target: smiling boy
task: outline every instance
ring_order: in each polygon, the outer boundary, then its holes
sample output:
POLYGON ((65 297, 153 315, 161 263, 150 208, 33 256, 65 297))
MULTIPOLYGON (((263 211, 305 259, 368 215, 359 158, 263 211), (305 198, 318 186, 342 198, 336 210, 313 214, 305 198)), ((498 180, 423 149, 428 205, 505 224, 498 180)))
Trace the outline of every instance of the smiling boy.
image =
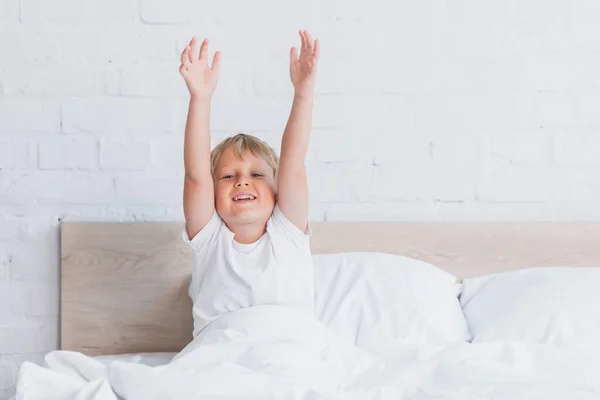
POLYGON ((194 337, 218 316, 243 308, 261 305, 274 304, 300 308, 313 314, 313 272, 309 241, 311 231, 308 221, 308 187, 304 163, 310 138, 316 65, 319 55, 319 43, 306 31, 299 31, 302 45, 299 58, 296 47, 290 49, 290 76, 294 89, 294 98, 289 118, 282 137, 280 159, 270 145, 251 135, 239 134, 226 139, 210 151, 210 104, 217 83, 221 58, 220 52, 215 53, 212 66, 208 66, 208 39, 203 41, 197 58, 195 37, 182 53, 180 70, 190 93, 190 100, 184 140, 184 163, 185 167, 184 202, 185 226, 182 233, 183 240, 194 250, 194 263, 189 294, 193 301, 194 337))

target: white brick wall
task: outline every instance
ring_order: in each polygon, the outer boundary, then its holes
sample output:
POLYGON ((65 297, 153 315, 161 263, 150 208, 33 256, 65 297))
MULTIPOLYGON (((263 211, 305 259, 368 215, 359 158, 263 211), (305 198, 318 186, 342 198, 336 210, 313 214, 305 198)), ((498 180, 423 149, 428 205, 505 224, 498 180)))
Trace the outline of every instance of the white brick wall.
POLYGON ((213 144, 237 130, 258 134, 277 149, 291 103, 288 63, 289 46, 298 44, 297 29, 306 28, 323 42, 316 92, 313 135, 307 159, 313 220, 600 220, 600 160, 597 155, 600 142, 600 4, 595 0, 425 1, 382 2, 334 1, 283 2, 274 0, 217 2, 142 0, 0 0, 0 400, 12 395, 19 365, 26 360, 41 362, 44 354, 58 346, 59 219, 128 221, 141 220, 182 221, 183 132, 188 94, 178 73, 179 53, 192 35, 211 38, 211 49, 223 51, 223 68, 213 107, 213 144))

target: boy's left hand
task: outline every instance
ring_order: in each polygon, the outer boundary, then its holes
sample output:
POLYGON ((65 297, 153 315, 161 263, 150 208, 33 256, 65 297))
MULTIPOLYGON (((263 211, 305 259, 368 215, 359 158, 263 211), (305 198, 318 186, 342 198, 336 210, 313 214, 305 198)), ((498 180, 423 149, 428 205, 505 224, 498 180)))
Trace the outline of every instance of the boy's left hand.
POLYGON ((292 47, 290 53, 290 77, 295 91, 295 95, 302 96, 312 96, 315 82, 316 66, 319 55, 319 44, 318 40, 313 40, 309 33, 305 30, 299 30, 302 42, 300 57, 298 58, 296 47, 292 47))

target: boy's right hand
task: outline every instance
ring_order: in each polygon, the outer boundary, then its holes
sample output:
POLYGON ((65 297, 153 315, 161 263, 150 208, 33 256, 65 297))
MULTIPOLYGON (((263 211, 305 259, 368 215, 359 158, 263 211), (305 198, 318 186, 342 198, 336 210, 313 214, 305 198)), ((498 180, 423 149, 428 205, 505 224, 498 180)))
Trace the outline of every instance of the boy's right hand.
POLYGON ((179 71, 183 77, 192 98, 205 99, 210 99, 216 87, 219 73, 221 55, 219 51, 215 52, 211 68, 208 64, 208 39, 203 40, 200 50, 199 57, 196 57, 196 39, 194 36, 189 44, 183 51, 181 55, 181 63, 179 71))

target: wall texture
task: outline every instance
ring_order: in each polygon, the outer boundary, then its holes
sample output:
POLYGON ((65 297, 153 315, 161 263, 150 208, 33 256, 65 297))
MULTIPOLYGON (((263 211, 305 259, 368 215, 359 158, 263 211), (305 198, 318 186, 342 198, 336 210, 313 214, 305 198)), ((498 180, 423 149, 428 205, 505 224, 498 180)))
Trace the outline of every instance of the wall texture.
POLYGON ((179 54, 192 35, 211 39, 210 54, 217 49, 223 52, 222 73, 213 103, 212 126, 214 143, 238 130, 256 134, 277 148, 292 103, 288 67, 290 46, 299 46, 298 29, 308 29, 322 44, 315 103, 314 125, 308 162, 312 220, 596 220, 600 218, 600 25, 600 3, 593 0, 451 0, 387 1, 177 0, 0 0, 0 399, 12 395, 20 363, 26 360, 42 362, 45 353, 58 347, 59 229, 61 220, 102 220, 106 221, 165 220, 182 221, 183 132, 188 93, 178 72, 179 54))

